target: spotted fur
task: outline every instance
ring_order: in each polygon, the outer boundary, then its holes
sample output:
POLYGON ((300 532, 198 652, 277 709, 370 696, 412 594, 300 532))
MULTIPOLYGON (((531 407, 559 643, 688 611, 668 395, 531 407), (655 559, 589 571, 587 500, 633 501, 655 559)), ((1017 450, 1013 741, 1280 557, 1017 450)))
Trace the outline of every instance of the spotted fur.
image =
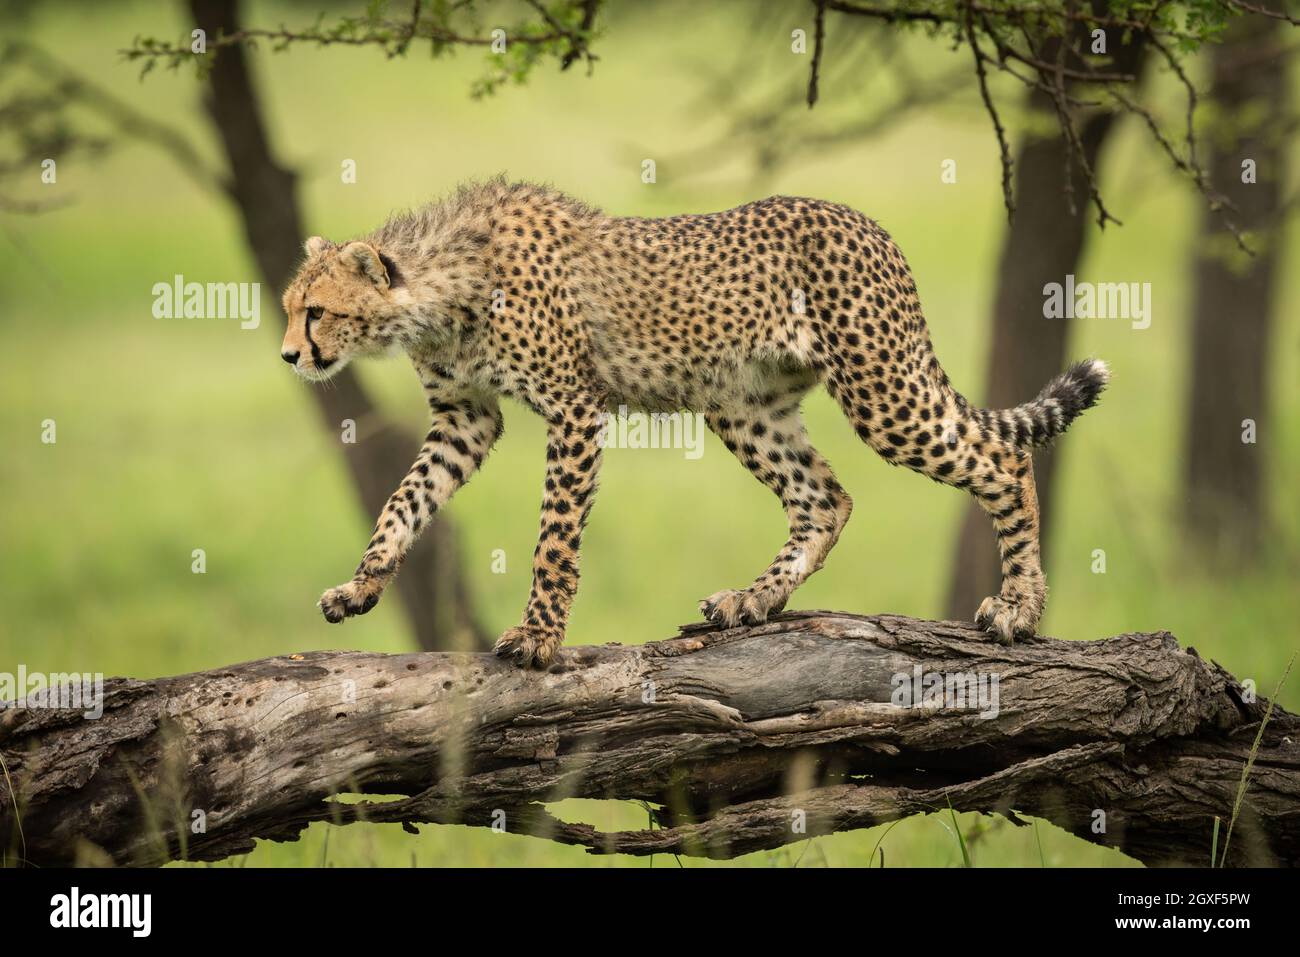
POLYGON ((1034 633, 1047 593, 1039 555, 1038 508, 1028 447, 1050 441, 1096 401, 1109 376, 1100 360, 1081 362, 1049 383, 1036 399, 1010 410, 978 410, 953 389, 934 355, 911 273, 896 245, 879 225, 846 205, 776 196, 723 212, 653 219, 613 217, 544 187, 494 180, 391 220, 371 235, 339 246, 317 237, 307 241, 307 260, 283 297, 289 321, 282 354, 306 378, 325 378, 356 357, 398 348, 409 355, 426 391, 432 423, 413 466, 386 504, 353 580, 326 592, 319 602, 326 619, 336 622, 372 609, 419 531, 481 464, 501 431, 500 396, 527 404, 547 422, 547 466, 531 593, 521 623, 501 636, 496 650, 522 665, 547 666, 562 641, 578 581, 580 540, 591 508, 601 459, 600 438, 605 412, 621 405, 648 411, 695 410, 750 472, 777 495, 787 513, 790 539, 750 586, 720 592, 700 602, 704 616, 724 626, 763 622, 823 563, 851 514, 852 502, 805 432, 799 404, 806 391, 823 383, 866 444, 888 461, 971 493, 992 519, 1002 557, 1002 589, 981 604, 975 620, 1005 642, 1034 633))

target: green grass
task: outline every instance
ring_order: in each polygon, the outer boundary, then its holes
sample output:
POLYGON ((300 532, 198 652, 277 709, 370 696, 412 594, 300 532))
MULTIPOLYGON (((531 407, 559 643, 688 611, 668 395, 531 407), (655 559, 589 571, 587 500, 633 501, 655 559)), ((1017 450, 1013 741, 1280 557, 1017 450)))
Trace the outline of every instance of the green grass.
MULTIPOLYGON (((75 199, 64 211, 0 223, 0 441, 0 519, 6 558, 0 589, 0 666, 152 677, 307 649, 407 650, 409 639, 395 602, 339 629, 326 626, 313 606, 321 591, 350 575, 372 520, 357 509, 332 437, 322 433, 304 389, 279 362, 275 296, 267 291, 261 330, 243 332, 232 322, 153 320, 150 287, 180 272, 192 280, 256 280, 236 219, 150 149, 137 146, 90 165, 61 163, 59 186, 75 199), (58 444, 40 444, 41 420, 57 420, 58 444), (207 574, 190 573, 194 548, 206 550, 207 574)), ((1262 566, 1227 576, 1204 569, 1184 551, 1177 529, 1189 328, 1188 244, 1197 203, 1130 123, 1103 171, 1123 227, 1092 236, 1080 277, 1153 282, 1156 313, 1151 329, 1133 332, 1125 323, 1079 322, 1071 352, 1110 360, 1115 385, 1062 443, 1058 516, 1045 559, 1052 590, 1043 632, 1077 640, 1162 627, 1262 689, 1274 687, 1297 640, 1300 507, 1290 480, 1300 466, 1300 422, 1296 311, 1282 309, 1272 361, 1273 405, 1258 447, 1271 481, 1272 546, 1262 566), (1107 574, 1090 572, 1096 548, 1107 551, 1107 574)), ((700 94, 696 71, 747 35, 724 11, 679 5, 671 43, 653 38, 651 21, 607 37, 594 79, 544 68, 528 86, 476 104, 464 95, 477 68, 472 56, 431 64, 423 55, 392 63, 366 51, 301 51, 257 58, 278 148, 300 170, 309 229, 338 238, 372 226, 388 211, 441 193, 461 179, 497 173, 552 182, 620 215, 719 209, 751 198, 740 160, 707 172, 662 161, 655 186, 640 183, 640 158, 681 156, 721 127, 712 112, 686 109, 700 94), (342 159, 358 161, 358 184, 339 183, 342 159)), ((785 537, 781 510, 711 436, 700 461, 669 450, 610 451, 584 551, 584 578, 569 634, 572 643, 651 641, 694 619, 700 595, 751 580, 785 537)), ((912 262, 940 358, 955 383, 974 400, 981 398, 993 274, 1003 223, 993 138, 975 109, 948 107, 899 125, 886 138, 796 164, 766 190, 835 198, 867 211, 891 231, 912 262), (941 159, 958 159, 959 184, 940 184, 941 159)), ((860 444, 830 400, 818 394, 806 404, 810 432, 858 504, 854 517, 825 569, 796 594, 795 606, 940 615, 964 496, 885 465, 860 444)), ((976 815, 937 814, 742 859, 748 866, 874 865, 973 866, 1120 866, 1133 862, 1042 822, 1031 829, 976 815)), ((543 467, 543 429, 527 411, 508 407, 506 434, 481 473, 452 503, 475 593, 493 630, 514 624, 525 599, 543 467), (491 574, 494 550, 506 551, 507 573, 491 574)), ((424 827, 418 838, 389 825, 313 826, 299 843, 262 845, 239 865, 652 865, 648 860, 598 857, 530 838, 457 827, 424 827)), ((212 149, 190 75, 155 74, 142 85, 113 52, 137 33, 179 34, 175 9, 140 5, 50 14, 37 22, 36 38, 212 149)), ((419 430, 423 402, 409 369, 402 363, 362 364, 361 375, 391 415, 419 430)), ((566 802, 558 813, 609 828, 644 827, 644 810, 628 803, 566 802)), ((1300 243, 1290 242, 1280 297, 1288 303, 1300 292, 1300 243)), ((256 4, 248 17, 275 24, 302 14, 256 4)), ((1294 686, 1280 703, 1300 705, 1294 686)))

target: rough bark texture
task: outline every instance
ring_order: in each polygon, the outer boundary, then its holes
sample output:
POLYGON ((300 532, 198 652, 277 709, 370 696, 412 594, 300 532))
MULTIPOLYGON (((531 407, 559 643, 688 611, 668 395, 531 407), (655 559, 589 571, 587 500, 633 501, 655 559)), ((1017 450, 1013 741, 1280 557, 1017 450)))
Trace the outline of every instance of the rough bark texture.
MULTIPOLYGON (((1035 395, 1042 386, 1066 367, 1071 320, 1043 318, 1044 286, 1048 282, 1064 283, 1067 274, 1078 274, 1094 210, 1089 204, 1084 170, 1076 161, 1066 166, 1066 143, 1062 137, 1030 137, 1020 145, 1014 164, 1016 213, 1003 242, 991 321, 992 341, 988 359, 987 390, 982 405, 991 408, 1013 407, 1035 395), (1068 169, 1074 200, 1073 212, 1066 194, 1068 169)), ((986 513, 972 503, 965 511, 947 603, 947 614, 959 619, 971 616, 985 596, 1000 593, 1000 559, 986 513)), ((1040 534, 1044 556, 1051 527, 1055 455, 1051 447, 1034 451, 1034 465, 1040 512, 1040 534)), ((1096 110, 1080 125, 1079 138, 1090 167, 1099 174, 1104 148, 1115 126, 1116 113, 1096 110)), ((1115 65, 1123 73, 1141 74, 1145 53, 1140 37, 1125 45, 1115 36, 1115 65)), ((1038 89, 1026 97, 1029 110, 1050 116, 1054 110, 1050 96, 1038 89)), ((1055 62, 1057 53, 1055 40, 1040 53, 1044 61, 1055 62)))
MULTIPOLYGON (((673 639, 637 646, 573 647, 546 673, 520 671, 488 654, 314 652, 151 681, 114 678, 106 684, 103 718, 88 721, 70 710, 0 710, 0 748, 13 788, 0 776, 0 845, 10 857, 43 866, 98 861, 147 865, 178 856, 207 861, 252 850, 255 837, 291 841, 312 821, 438 822, 493 827, 586 846, 596 853, 679 853, 726 857, 946 808, 1042 817, 1088 840, 1115 846, 1148 864, 1209 864, 1214 816, 1227 822, 1266 703, 1249 701, 1235 678, 1162 632, 1075 643, 1041 637, 1007 648, 962 623, 806 612, 785 614, 762 626, 721 631, 691 626, 673 639), (910 676, 921 673, 998 676, 998 708, 989 718, 957 705, 902 707, 895 703, 897 676, 910 676), (553 818, 543 805, 565 797, 639 799, 658 805, 658 829, 610 834, 553 818), (407 796, 395 801, 343 804, 329 799, 345 792, 407 796), (206 833, 190 833, 195 810, 206 815, 206 833)), ((1300 863, 1300 718, 1278 709, 1268 722, 1233 836, 1229 864, 1300 863)))
MULTIPOLYGON (((243 46, 226 47, 214 60, 208 79, 207 109, 230 166, 231 198, 243 222, 247 241, 266 287, 278 294, 291 279, 302 256, 305 234, 297 197, 297 176, 275 158, 262 117, 261 105, 243 46)), ((408 555, 395 586, 420 648, 431 650, 487 648, 491 640, 474 615, 461 565, 455 532, 447 516, 438 516, 408 555)), ((344 419, 356 422, 356 443, 339 443, 360 501, 368 516, 377 516, 408 469, 419 447, 421 438, 390 423, 374 405, 351 370, 345 369, 332 379, 329 387, 309 389, 329 433, 340 437, 344 419)), ((238 4, 229 0, 189 0, 194 22, 213 37, 240 29, 238 4)), ((338 580, 321 583, 321 591, 348 578, 354 569, 351 564, 340 566, 338 580)), ((366 541, 358 539, 357 558, 366 541)), ((268 350, 268 362, 277 358, 268 350)))
POLYGON ((1229 131, 1211 131, 1207 165, 1211 181, 1238 207, 1231 219, 1250 235, 1257 254, 1253 258, 1237 253, 1219 212, 1202 210, 1201 232, 1193 267, 1196 274, 1186 467, 1186 524, 1191 542, 1226 566, 1257 557, 1265 534, 1264 453, 1277 439, 1277 420, 1269 413, 1270 343, 1278 267, 1282 261, 1282 220, 1290 129, 1277 118, 1289 116, 1291 37, 1286 23, 1260 16, 1238 18, 1229 28, 1224 42, 1212 47, 1212 99, 1229 131), (1257 182, 1242 183, 1242 162, 1248 159, 1257 163, 1257 182), (1243 442, 1244 421, 1256 422, 1256 442, 1243 442))

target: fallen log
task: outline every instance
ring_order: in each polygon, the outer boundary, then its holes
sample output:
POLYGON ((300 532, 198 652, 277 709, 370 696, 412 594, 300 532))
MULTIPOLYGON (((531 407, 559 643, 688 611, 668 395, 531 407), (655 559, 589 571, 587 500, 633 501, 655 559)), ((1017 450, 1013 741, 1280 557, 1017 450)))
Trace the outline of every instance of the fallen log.
MULTIPOLYGON (((252 850, 256 839, 294 840, 310 822, 453 823, 489 827, 585 846, 595 853, 675 853, 723 858, 947 808, 1048 820, 1087 840, 1116 847, 1147 864, 1209 864, 1216 815, 1221 853, 1246 764, 1269 703, 1167 633, 1129 634, 1095 642, 1038 638, 1006 648, 968 624, 797 611, 752 628, 685 627, 677 638, 645 644, 568 647, 547 673, 521 671, 489 654, 308 652, 157 680, 111 679, 104 684, 102 717, 87 721, 78 710, 9 707, 0 711, 0 845, 10 863, 152 865, 172 859, 215 860, 252 850), (558 820, 545 805, 569 797, 639 800, 652 805, 654 829, 613 833, 558 820), (341 804, 339 794, 402 796, 341 804)), ((1226 860, 1235 865, 1300 864, 1300 717, 1275 707, 1262 733, 1226 860)))

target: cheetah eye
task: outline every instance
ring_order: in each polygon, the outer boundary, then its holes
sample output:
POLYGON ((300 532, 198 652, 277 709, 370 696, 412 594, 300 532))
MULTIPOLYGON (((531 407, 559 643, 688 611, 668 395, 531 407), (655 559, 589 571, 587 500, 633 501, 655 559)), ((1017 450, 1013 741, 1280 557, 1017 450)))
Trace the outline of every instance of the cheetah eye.
POLYGON ((307 318, 310 320, 319 320, 322 316, 324 311, 323 307, 316 306, 314 307, 308 307, 307 312, 307 318))

